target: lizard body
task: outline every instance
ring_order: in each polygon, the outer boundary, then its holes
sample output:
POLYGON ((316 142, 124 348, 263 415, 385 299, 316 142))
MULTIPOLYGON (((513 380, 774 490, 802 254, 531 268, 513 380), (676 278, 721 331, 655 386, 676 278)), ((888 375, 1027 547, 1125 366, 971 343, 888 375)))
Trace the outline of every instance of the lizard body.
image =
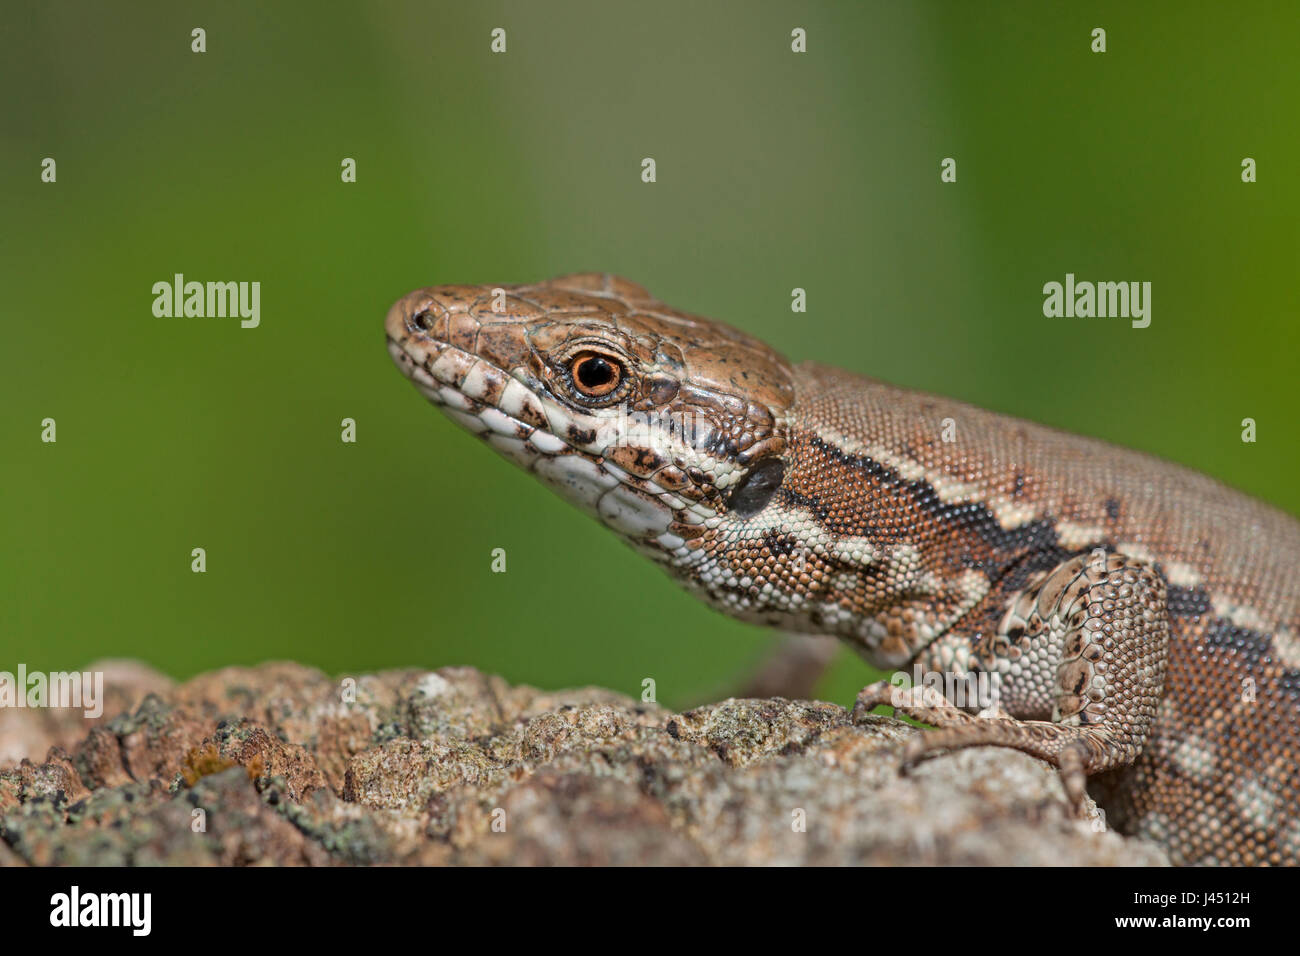
POLYGON ((672 310, 632 282, 604 275, 576 275, 528 286, 446 286, 417 290, 393 305, 386 322, 390 354, 419 390, 462 424, 615 530, 711 604, 733 616, 798 633, 837 635, 879 668, 917 668, 993 688, 976 702, 914 695, 902 703, 885 682, 862 691, 860 711, 885 702, 938 728, 925 734, 908 759, 943 748, 993 744, 1021 749, 1057 764, 1076 801, 1087 784, 1117 829, 1160 842, 1177 863, 1280 864, 1300 861, 1300 522, 1204 476, 1140 453, 809 363, 793 365, 764 344, 729 326, 672 310))

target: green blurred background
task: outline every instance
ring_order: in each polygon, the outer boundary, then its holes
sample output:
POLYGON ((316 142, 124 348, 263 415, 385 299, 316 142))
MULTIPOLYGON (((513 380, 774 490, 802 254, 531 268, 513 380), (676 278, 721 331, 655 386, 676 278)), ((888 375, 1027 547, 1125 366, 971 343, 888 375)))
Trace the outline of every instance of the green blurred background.
MULTIPOLYGON (((1295 4, 655 3, 9 3, 0 14, 3 335, 0 339, 0 669, 68 669, 102 656, 139 657, 180 678, 223 665, 291 657, 334 673, 465 663, 550 688, 595 682, 636 694, 646 676, 677 706, 721 692, 772 645, 772 636, 709 611, 616 539, 439 416, 390 365, 380 327, 387 305, 413 287, 446 282, 519 282, 587 269, 624 273, 675 306, 736 323, 786 352, 1155 452, 1298 512, 1296 388, 1300 195, 1295 4), (1152 325, 1138 332, 1121 320, 1044 319, 1041 286, 1069 272, 1086 279, 1152 281, 1152 325), (154 318, 151 286, 179 272, 191 279, 261 281, 261 328, 242 331, 236 319, 154 318), (809 290, 807 315, 788 308, 794 286, 809 290), (507 549, 509 573, 490 573, 490 551, 507 549), (508 53, 489 52, 492 28, 507 29, 508 53), (790 52, 791 28, 807 29, 808 53, 790 52), (941 158, 957 159, 957 183, 940 183, 941 158), (339 441, 343 417, 357 419, 358 443, 339 441), (639 181, 644 156, 657 159, 658 183, 639 181), (39 441, 43 418, 57 419, 57 445, 39 441), (342 158, 357 159, 358 183, 340 182, 342 158), (1258 443, 1241 443, 1242 418, 1258 420, 1258 443), (40 182, 42 158, 57 159, 57 184, 40 182), (190 572, 193 547, 207 549, 207 574, 190 572), (1244 156, 1258 161, 1258 183, 1240 182, 1244 156), (207 53, 190 52, 192 28, 207 29, 207 53), (1107 53, 1089 51, 1095 26, 1107 29, 1107 53)), ((820 692, 845 703, 872 672, 846 654, 820 692)))

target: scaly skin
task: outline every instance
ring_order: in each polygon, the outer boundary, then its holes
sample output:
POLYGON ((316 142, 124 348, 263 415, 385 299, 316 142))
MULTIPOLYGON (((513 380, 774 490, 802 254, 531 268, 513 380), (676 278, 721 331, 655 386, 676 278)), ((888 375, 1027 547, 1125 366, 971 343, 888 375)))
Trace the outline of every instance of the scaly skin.
POLYGON ((727 614, 799 633, 837 635, 875 665, 944 676, 942 699, 874 684, 858 698, 861 711, 886 702, 936 727, 906 754, 911 761, 937 749, 986 744, 1014 747, 1054 762, 1077 804, 1086 784, 1118 829, 1156 840, 1180 863, 1295 864, 1300 857, 1300 581, 1300 523, 1196 473, 1145 455, 810 363, 794 366, 764 344, 726 325, 674 311, 631 282, 604 275, 574 275, 530 286, 445 286, 414 291, 394 305, 387 317, 388 348, 401 369, 431 401, 667 568, 688 588, 727 614), (985 692, 972 704, 959 680, 973 681, 985 692))

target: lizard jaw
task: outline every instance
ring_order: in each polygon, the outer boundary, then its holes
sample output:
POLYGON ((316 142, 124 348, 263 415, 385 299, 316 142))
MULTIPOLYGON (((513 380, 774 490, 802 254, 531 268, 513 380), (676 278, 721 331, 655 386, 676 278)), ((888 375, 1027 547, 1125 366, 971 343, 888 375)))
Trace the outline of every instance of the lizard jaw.
POLYGON ((389 311, 387 351, 399 369, 427 399, 464 428, 481 437, 505 457, 534 474, 562 496, 627 538, 632 544, 656 557, 684 548, 684 539, 671 526, 700 520, 701 516, 690 512, 693 506, 652 482, 631 475, 607 459, 602 452, 619 439, 617 429, 567 409, 533 390, 524 380, 489 363, 484 358, 432 337, 413 335, 406 324, 406 312, 401 301, 389 311), (580 443, 560 437, 579 435, 580 443))

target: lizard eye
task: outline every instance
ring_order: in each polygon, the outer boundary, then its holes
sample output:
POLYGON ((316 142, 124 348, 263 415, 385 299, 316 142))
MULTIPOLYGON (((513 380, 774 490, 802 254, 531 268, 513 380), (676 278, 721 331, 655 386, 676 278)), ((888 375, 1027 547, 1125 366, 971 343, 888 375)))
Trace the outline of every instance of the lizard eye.
POLYGON ((616 389, 624 377, 624 367, 619 361, 608 356, 592 352, 583 352, 574 357, 570 364, 570 370, 575 386, 582 395, 591 398, 598 398, 608 395, 616 389))

